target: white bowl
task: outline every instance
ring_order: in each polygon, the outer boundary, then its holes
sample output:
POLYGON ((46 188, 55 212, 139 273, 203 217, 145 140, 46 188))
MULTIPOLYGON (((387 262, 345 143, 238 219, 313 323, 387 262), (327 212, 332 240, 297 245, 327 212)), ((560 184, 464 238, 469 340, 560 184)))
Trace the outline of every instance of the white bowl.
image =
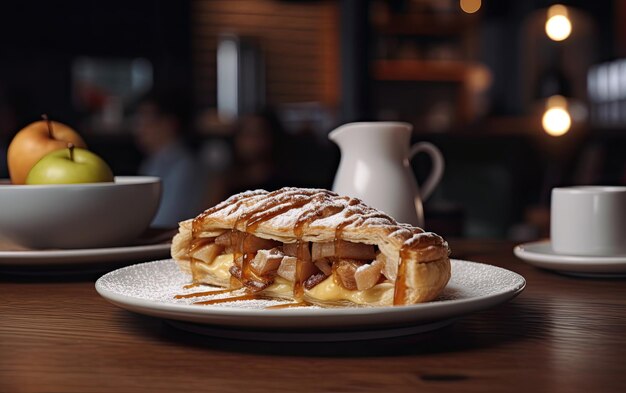
POLYGON ((126 245, 134 240, 147 229, 155 214, 159 205, 161 193, 161 183, 158 177, 128 176, 120 176, 110 183, 95 183, 56 185, 11 185, 6 181, 0 182, 0 238, 18 245, 37 249, 52 248, 61 248, 66 249, 106 247, 126 245))

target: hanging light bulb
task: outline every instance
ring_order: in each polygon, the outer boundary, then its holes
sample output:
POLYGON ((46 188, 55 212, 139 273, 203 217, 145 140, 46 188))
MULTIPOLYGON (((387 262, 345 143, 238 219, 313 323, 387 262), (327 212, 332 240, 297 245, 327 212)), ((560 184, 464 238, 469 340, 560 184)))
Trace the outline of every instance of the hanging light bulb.
POLYGON ((571 117, 567 105, 567 100, 562 96, 556 95, 548 98, 546 105, 546 109, 542 117, 542 125, 545 132, 552 136, 559 136, 563 135, 569 131, 572 123, 571 117))
POLYGON ((566 39, 570 36, 572 29, 572 25, 569 16, 568 9, 563 5, 558 4, 552 6, 548 9, 545 30, 549 38, 555 41, 562 41, 566 39))
POLYGON ((461 9, 466 13, 471 14, 476 12, 481 8, 482 2, 481 0, 460 0, 459 3, 461 9))

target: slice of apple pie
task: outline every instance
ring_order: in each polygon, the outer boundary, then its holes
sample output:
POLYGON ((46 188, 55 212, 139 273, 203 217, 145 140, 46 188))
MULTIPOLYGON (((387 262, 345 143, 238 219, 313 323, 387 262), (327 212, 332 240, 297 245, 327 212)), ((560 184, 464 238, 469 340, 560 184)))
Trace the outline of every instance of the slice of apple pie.
POLYGON ((273 192, 258 190, 238 194, 207 210, 194 219, 181 222, 179 230, 172 243, 172 255, 183 271, 191 274, 193 282, 228 288, 242 288, 248 293, 273 298, 282 298, 324 306, 357 305, 369 306, 414 304, 434 299, 446 285, 450 277, 449 247, 440 236, 406 224, 400 224, 387 215, 366 205, 362 201, 320 189, 284 188, 273 192))

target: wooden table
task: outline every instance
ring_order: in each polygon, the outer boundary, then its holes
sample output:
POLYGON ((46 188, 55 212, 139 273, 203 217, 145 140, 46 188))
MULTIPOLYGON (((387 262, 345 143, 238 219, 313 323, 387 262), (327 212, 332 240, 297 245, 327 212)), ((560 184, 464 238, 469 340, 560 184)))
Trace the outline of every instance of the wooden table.
POLYGON ((575 278, 535 269, 512 256, 513 244, 493 241, 452 241, 453 257, 495 264, 522 274, 528 281, 526 290, 512 302, 465 318, 442 330, 414 336, 382 340, 323 344, 247 342, 204 337, 176 330, 158 319, 136 315, 109 304, 94 291, 94 277, 32 278, 0 275, 0 392, 181 392, 204 391, 237 392, 273 391, 384 392, 484 392, 488 391, 559 392, 626 392, 626 280, 589 279, 575 278))

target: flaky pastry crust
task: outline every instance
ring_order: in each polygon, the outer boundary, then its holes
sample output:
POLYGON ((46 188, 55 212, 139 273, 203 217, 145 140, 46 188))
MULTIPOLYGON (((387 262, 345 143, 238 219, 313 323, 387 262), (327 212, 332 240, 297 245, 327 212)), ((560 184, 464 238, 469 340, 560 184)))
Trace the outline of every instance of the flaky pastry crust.
MULTIPOLYGON (((215 238, 226 231, 235 230, 250 233, 260 238, 275 240, 285 243, 293 243, 297 241, 326 242, 337 240, 376 245, 386 260, 384 268, 385 276, 394 282, 398 277, 398 268, 402 266, 401 283, 394 283, 404 287, 400 304, 411 304, 432 300, 442 291, 450 277, 449 247, 440 236, 406 224, 401 224, 382 212, 368 206, 358 199, 338 195, 331 191, 320 189, 284 188, 270 193, 264 190, 248 191, 231 197, 194 218, 180 223, 179 230, 172 243, 172 256, 184 271, 191 272, 188 251, 193 238, 215 238)), ((226 280, 209 275, 202 280, 207 284, 227 286, 226 280)))

